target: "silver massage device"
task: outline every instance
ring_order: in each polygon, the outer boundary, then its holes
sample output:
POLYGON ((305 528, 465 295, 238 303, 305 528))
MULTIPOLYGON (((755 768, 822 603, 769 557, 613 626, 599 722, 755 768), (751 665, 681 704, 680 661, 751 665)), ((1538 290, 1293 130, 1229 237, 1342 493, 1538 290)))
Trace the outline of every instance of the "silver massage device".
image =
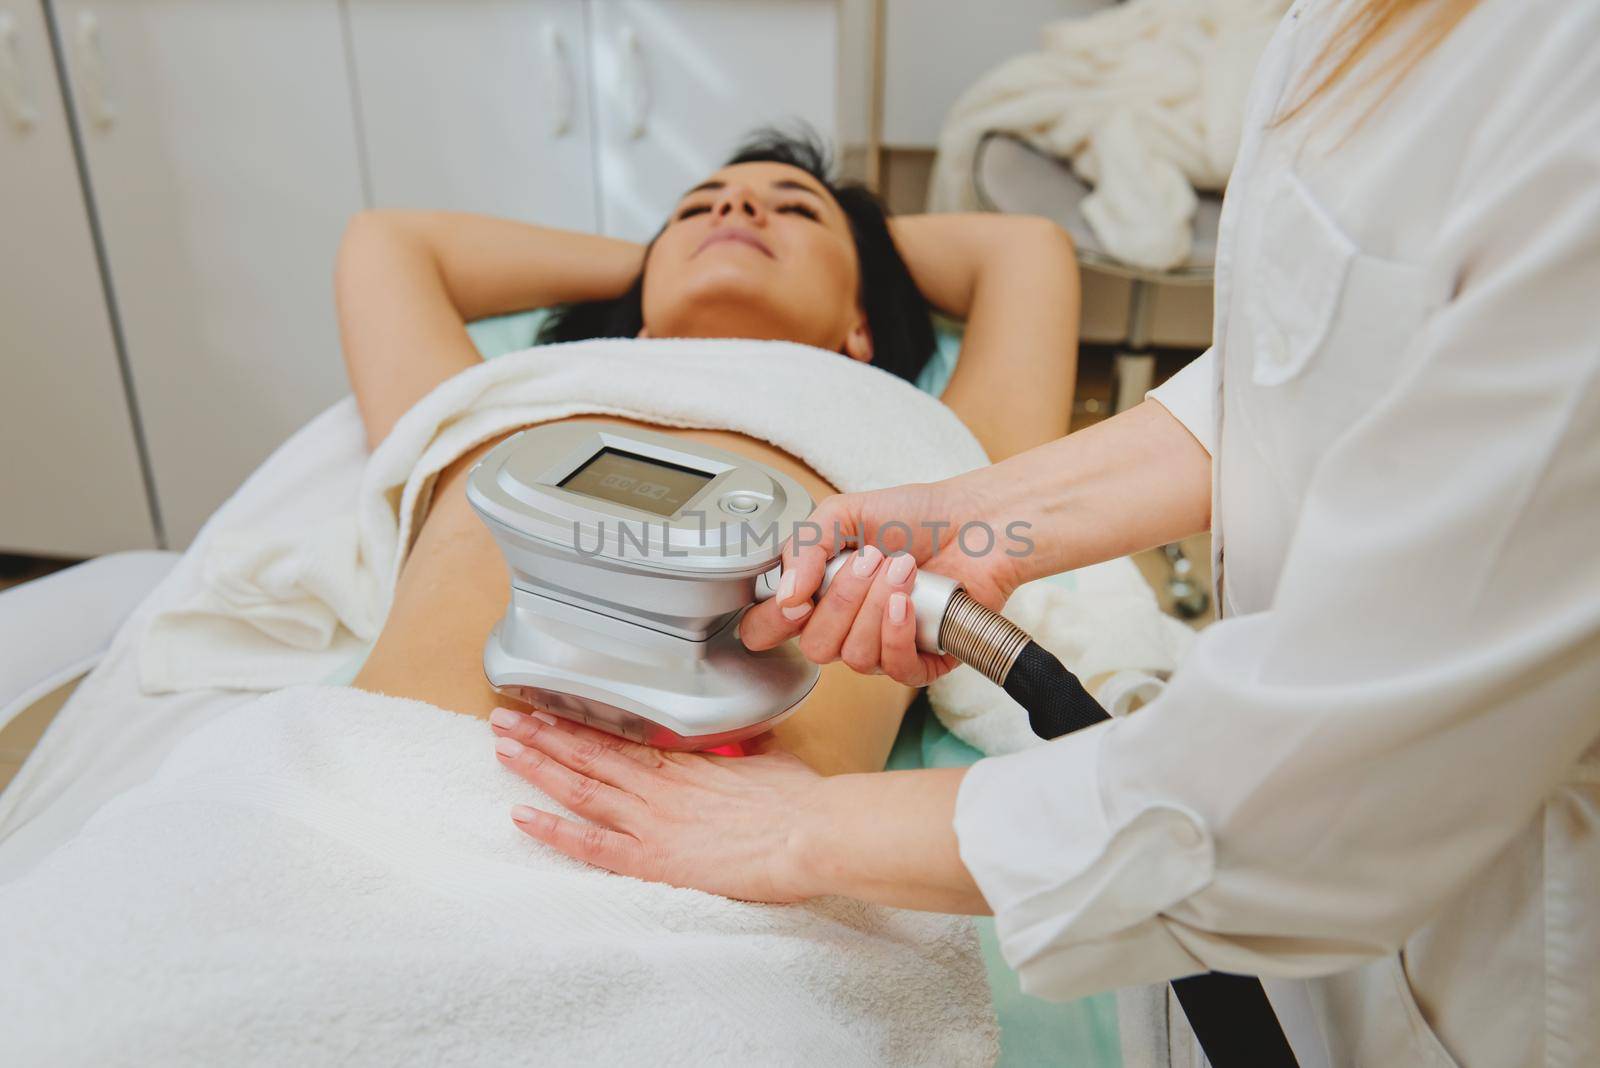
MULTIPOLYGON (((583 420, 530 427, 500 443, 474 466, 467 482, 467 499, 492 532, 508 562, 512 585, 510 605, 485 642, 484 667, 488 681, 504 696, 663 749, 702 749, 734 742, 769 729, 792 712, 813 689, 820 672, 789 643, 765 652, 749 652, 738 639, 736 620, 747 606, 776 594, 782 545, 812 510, 812 498, 794 479, 738 454, 612 422, 583 420)), ((953 602, 974 605, 949 578, 922 572, 911 594, 919 647, 936 652, 945 617, 953 602)), ((828 562, 828 581, 850 556, 844 554, 828 562)))

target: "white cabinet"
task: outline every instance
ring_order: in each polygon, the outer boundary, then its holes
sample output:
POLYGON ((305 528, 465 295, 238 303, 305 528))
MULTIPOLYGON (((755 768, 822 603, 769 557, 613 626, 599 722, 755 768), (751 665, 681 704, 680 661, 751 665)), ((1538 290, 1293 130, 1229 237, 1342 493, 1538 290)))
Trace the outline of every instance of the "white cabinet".
POLYGON ((644 241, 656 232, 679 197, 725 159, 743 136, 760 127, 800 119, 831 140, 837 127, 838 19, 836 4, 812 0, 590 0, 601 224, 607 234, 644 241))
POLYGON ((644 239, 654 234, 681 193, 721 163, 743 135, 760 126, 799 118, 830 139, 838 129, 839 0, 0 0, 9 30, 0 47, 0 550, 80 554, 150 544, 164 531, 166 546, 184 548, 210 514, 282 440, 346 391, 331 279, 338 244, 349 217, 364 206, 463 209, 644 239), (53 14, 64 71, 56 75, 43 14, 53 14))
POLYGON ((168 545, 182 548, 209 515, 279 442, 347 390, 335 322, 331 278, 337 244, 348 217, 362 206, 357 145, 338 0, 56 0, 76 114, 168 545))
POLYGON ((830 139, 837 128, 838 14, 830 0, 348 0, 350 48, 373 204, 471 210, 643 240, 654 234, 681 193, 721 163, 744 135, 761 126, 799 118, 830 139))
POLYGON ((468 210, 572 229, 594 230, 597 226, 585 5, 577 0, 347 0, 353 74, 374 206, 468 210))
POLYGON ((797 118, 829 137, 837 129, 838 5, 825 0, 347 0, 354 81, 373 205, 464 209, 644 240, 658 230, 680 194, 719 164, 744 135, 758 127, 797 118))
POLYGON ((42 9, 34 0, 0 0, 0 550, 75 556, 154 545, 156 539, 80 181, 42 9))

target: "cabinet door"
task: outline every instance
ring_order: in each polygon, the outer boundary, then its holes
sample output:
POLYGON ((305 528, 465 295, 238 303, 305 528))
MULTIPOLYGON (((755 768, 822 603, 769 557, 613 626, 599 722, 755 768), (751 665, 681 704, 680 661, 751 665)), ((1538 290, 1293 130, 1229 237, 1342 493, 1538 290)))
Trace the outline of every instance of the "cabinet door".
POLYGON ((593 230, 596 225, 584 4, 576 0, 349 0, 349 17, 352 55, 372 198, 376 206, 469 210, 575 229, 593 230))
POLYGON ((743 136, 762 126, 802 120, 830 141, 835 135, 837 108, 837 15, 834 2, 817 0, 591 0, 596 126, 600 149, 601 223, 606 233, 641 241, 653 236, 680 195, 721 164, 743 136))
POLYGON ((358 152, 338 0, 52 0, 60 25, 71 88, 168 544, 181 548, 248 473, 297 427, 346 391, 334 313, 331 277, 339 238, 348 217, 362 206, 358 152))
POLYGON ((120 549, 154 547, 156 539, 67 120, 41 7, 30 0, 0 0, 0 551, 83 557, 120 549))

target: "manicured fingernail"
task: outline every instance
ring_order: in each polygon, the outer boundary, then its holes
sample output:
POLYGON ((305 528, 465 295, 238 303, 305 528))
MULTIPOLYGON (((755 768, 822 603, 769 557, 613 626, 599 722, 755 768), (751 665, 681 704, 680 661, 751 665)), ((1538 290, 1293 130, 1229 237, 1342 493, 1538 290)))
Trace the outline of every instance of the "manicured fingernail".
POLYGON ((534 718, 548 725, 553 726, 557 724, 557 717, 550 713, 539 710, 534 710, 529 714, 534 718))
POLYGON ((491 712, 490 723, 503 728, 513 728, 517 726, 522 718, 516 713, 506 708, 496 708, 491 712))
POLYGON ((895 585, 903 584, 915 569, 915 562, 910 554, 899 554, 892 559, 888 568, 887 575, 888 581, 895 585))
POLYGON ((538 810, 526 805, 514 805, 510 811, 511 818, 515 821, 521 823, 529 822, 536 818, 538 810))
POLYGON ((778 591, 778 598, 780 602, 788 600, 793 594, 796 582, 796 573, 790 570, 785 570, 780 580, 778 591))
POLYGON ((890 622, 897 625, 905 622, 909 602, 906 594, 901 592, 895 592, 890 595, 888 602, 888 614, 890 622))
POLYGON ((868 544, 857 553, 852 565, 853 574, 860 578, 865 578, 871 575, 876 569, 883 556, 882 552, 874 545, 868 544))
POLYGON ((798 604, 784 607, 780 610, 784 617, 791 621, 799 620, 811 612, 813 604, 807 600, 798 604))
POLYGON ((514 758, 522 752, 524 747, 514 739, 502 738, 496 742, 496 751, 501 755, 508 758, 514 758))

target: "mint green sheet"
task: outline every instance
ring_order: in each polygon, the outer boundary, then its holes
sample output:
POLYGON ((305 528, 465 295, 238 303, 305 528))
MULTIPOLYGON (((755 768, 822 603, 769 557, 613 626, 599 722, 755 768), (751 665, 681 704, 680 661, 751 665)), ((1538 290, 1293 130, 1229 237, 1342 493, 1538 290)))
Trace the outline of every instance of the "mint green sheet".
MULTIPOLYGON (((1106 993, 1063 1004, 1044 1001, 1021 992, 1018 977, 1002 960, 992 918, 978 917, 976 923, 989 982, 1001 1030, 1001 1066, 1016 1068, 1050 1065, 1091 1066, 1095 1068, 1119 1068, 1122 1064, 1115 995, 1106 993)), ((968 766, 983 755, 954 736, 919 701, 906 716, 887 763, 888 770, 968 766)))
MULTIPOLYGON (((1114 994, 1103 994, 1064 1004, 1043 1001, 1021 992, 1016 974, 1003 962, 991 918, 978 918, 977 928, 1001 1031, 1001 1065, 1007 1068, 1033 1068, 1045 1065, 1069 1065, 1090 1068, 1122 1068, 1114 994)), ((923 713, 920 704, 905 718, 886 766, 896 770, 970 765, 983 755, 948 732, 934 716, 923 713)), ((531 346, 548 311, 539 310, 473 322, 467 330, 486 360, 531 346)), ((939 323, 937 333, 938 349, 916 381, 919 388, 936 396, 942 392, 955 368, 961 337, 957 324, 939 323)), ((328 684, 347 684, 360 671, 360 659, 327 680, 328 684)))

